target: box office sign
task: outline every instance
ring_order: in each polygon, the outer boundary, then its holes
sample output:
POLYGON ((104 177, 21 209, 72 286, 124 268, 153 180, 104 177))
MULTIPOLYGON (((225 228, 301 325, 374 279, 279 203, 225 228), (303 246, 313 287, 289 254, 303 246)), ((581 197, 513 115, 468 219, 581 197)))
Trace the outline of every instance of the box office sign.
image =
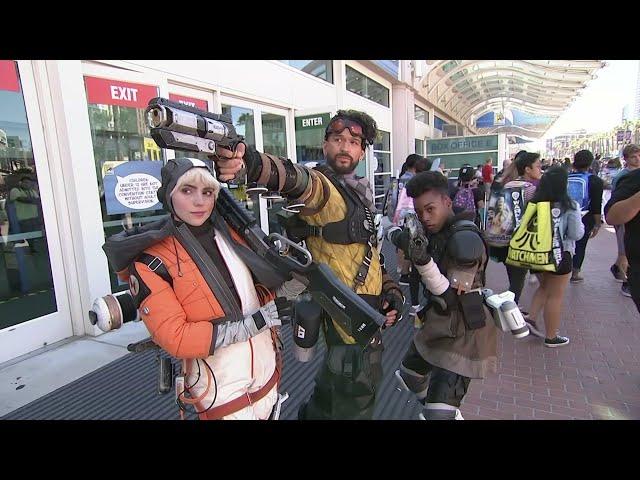
POLYGON ((489 135, 485 136, 480 136, 460 137, 448 139, 427 139, 427 155, 442 155, 464 153, 471 152, 494 151, 498 151, 498 135, 489 135))
POLYGON ((15 63, 13 60, 0 60, 0 90, 18 92, 20 91, 20 86, 15 63))
POLYGON ((111 105, 145 109, 150 99, 158 96, 158 88, 154 86, 94 77, 85 77, 85 81, 88 103, 111 105))
POLYGON ((127 161, 107 170, 104 176, 105 199, 107 212, 110 215, 161 209, 161 205, 158 201, 156 193, 161 184, 161 175, 162 161, 127 161))
POLYGON ((169 99, 184 105, 200 109, 208 112, 208 101, 191 97, 179 95, 177 94, 169 93, 169 99))

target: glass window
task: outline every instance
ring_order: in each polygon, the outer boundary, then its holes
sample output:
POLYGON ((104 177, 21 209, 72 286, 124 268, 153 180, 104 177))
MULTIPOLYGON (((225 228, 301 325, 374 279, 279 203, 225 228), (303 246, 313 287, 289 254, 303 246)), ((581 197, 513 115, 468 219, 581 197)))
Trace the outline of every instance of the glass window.
POLYGON ((436 115, 434 115, 434 128, 439 129, 437 130, 442 130, 444 125, 446 124, 446 122, 436 115))
MULTIPOLYGON (((288 157, 286 129, 286 118, 281 115, 262 112, 263 151, 277 156, 288 157)), ((270 233, 276 232, 283 234, 282 229, 278 222, 276 215, 285 204, 284 199, 268 200, 268 220, 270 233)))
POLYGON ((295 122, 296 150, 297 162, 303 164, 310 162, 321 162, 324 158, 322 147, 326 126, 330 118, 330 113, 323 113, 321 114, 304 116, 302 117, 296 117, 295 122))
POLYGON ((420 155, 424 155, 424 140, 416 139, 415 140, 415 153, 420 155))
POLYGON ((268 113, 262 113, 263 152, 278 156, 282 156, 286 158, 288 156, 287 149, 286 126, 286 120, 284 116, 268 113))
MULTIPOLYGON (((144 113, 148 100, 158 95, 158 87, 91 77, 85 77, 89 116, 105 238, 132 227, 157 220, 167 213, 154 195, 160 183, 160 170, 165 161, 164 153, 150 136, 144 113), (148 179, 147 174, 157 181, 139 183, 138 179, 148 179), (130 178, 126 183, 120 183, 120 178, 130 178)), ((112 292, 128 289, 127 284, 119 280, 109 263, 109 269, 112 292)))
POLYGON ((237 133, 245 137, 245 143, 255 148, 256 147, 255 138, 254 113, 252 109, 222 104, 222 114, 227 115, 231 117, 237 133))
POLYGON ((385 195, 389 187, 391 178, 391 156, 390 133, 379 129, 378 134, 373 146, 373 152, 377 162, 377 167, 374 173, 374 194, 376 207, 381 210, 385 195))
POLYGON ((423 123, 428 124, 429 124, 429 112, 425 110, 417 105, 414 105, 414 115, 415 119, 423 123))
POLYGON ((17 65, 14 61, 0 61, 0 330, 58 311, 57 307, 39 190, 39 182, 32 147, 24 100, 17 65))
POLYGON ((389 107, 389 89, 347 65, 346 68, 346 87, 348 91, 355 93, 368 99, 387 107, 389 107))
POLYGON ((332 60, 279 60, 288 65, 333 84, 333 70, 332 66, 333 64, 332 60))

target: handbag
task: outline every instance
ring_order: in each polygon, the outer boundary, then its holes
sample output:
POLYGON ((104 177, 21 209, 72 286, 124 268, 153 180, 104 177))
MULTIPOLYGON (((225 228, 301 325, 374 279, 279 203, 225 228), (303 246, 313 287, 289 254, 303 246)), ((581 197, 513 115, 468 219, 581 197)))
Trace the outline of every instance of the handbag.
POLYGON ((510 241, 506 260, 507 264, 544 272, 556 272, 561 262, 563 249, 562 240, 562 233, 560 229, 560 220, 562 212, 559 203, 543 202, 534 203, 529 201, 521 223, 514 233, 510 241))

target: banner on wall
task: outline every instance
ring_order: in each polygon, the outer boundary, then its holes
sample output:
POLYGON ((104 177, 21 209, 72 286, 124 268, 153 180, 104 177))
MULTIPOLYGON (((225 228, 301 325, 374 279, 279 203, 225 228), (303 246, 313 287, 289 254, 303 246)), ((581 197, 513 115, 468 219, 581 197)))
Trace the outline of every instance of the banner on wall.
POLYGON ((146 108, 150 99, 158 96, 158 88, 154 86, 101 78, 93 77, 85 77, 85 82, 87 94, 87 102, 93 104, 102 104, 138 108, 146 108))
POLYGON ((179 95, 177 94, 169 93, 169 99, 177 102, 184 105, 200 109, 205 111, 209 111, 208 104, 206 100, 197 99, 197 98, 179 95))
POLYGON ((11 91, 16 92, 20 92, 20 85, 16 68, 16 63, 12 60, 0 60, 0 90, 11 91))
POLYGON ((161 184, 161 170, 163 161, 127 161, 106 170, 103 179, 106 207, 108 215, 120 214, 161 209, 162 207, 157 198, 156 193, 161 184))

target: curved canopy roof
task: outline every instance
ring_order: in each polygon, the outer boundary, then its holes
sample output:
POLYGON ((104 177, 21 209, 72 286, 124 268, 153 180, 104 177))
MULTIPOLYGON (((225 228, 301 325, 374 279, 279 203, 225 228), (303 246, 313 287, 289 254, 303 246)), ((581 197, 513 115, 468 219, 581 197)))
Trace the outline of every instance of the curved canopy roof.
POLYGON ((422 79, 420 87, 424 96, 435 105, 465 126, 473 128, 479 134, 503 132, 537 138, 541 137, 551 125, 570 105, 590 80, 596 78, 595 72, 605 66, 606 62, 599 60, 427 60, 428 72, 422 79), (492 115, 486 115, 492 112, 496 113, 495 122, 492 115), (484 122, 477 122, 482 117, 484 122))

